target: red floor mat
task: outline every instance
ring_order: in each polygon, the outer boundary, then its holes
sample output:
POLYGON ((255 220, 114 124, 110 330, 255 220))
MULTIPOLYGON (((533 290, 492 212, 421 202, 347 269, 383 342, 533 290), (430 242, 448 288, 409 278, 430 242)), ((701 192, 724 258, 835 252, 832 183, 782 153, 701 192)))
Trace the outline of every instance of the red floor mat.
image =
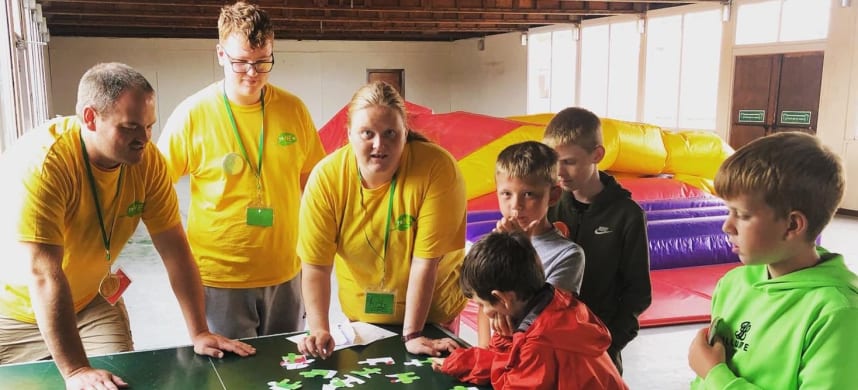
POLYGON ((667 269, 651 271, 651 276, 653 297, 651 306, 639 317, 641 327, 650 327, 691 323, 704 323, 710 320, 711 296, 717 282, 726 272, 741 264, 738 262, 734 263, 667 269))

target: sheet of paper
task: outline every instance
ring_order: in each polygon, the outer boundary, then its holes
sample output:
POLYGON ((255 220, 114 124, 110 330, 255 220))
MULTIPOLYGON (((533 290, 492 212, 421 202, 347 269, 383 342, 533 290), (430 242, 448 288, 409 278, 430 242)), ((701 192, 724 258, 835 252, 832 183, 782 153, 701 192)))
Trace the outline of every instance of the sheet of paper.
MULTIPOLYGON (((335 343, 334 351, 336 351, 354 346, 358 346, 367 345, 376 341, 395 336, 397 334, 377 326, 363 322, 353 322, 351 323, 342 323, 336 324, 331 327, 331 334, 335 343)), ((297 343, 302 342, 306 335, 305 333, 287 337, 288 340, 297 343)))

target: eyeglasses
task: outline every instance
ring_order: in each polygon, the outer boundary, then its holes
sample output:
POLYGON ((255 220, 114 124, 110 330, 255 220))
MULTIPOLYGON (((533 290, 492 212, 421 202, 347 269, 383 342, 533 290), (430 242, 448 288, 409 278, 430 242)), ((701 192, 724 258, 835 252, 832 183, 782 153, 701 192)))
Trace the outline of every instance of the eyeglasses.
POLYGON ((271 56, 271 60, 251 62, 247 61, 238 61, 231 56, 224 50, 224 55, 230 60, 232 71, 238 73, 248 73, 252 67, 257 73, 268 73, 273 69, 274 63, 274 56, 272 52, 271 56))

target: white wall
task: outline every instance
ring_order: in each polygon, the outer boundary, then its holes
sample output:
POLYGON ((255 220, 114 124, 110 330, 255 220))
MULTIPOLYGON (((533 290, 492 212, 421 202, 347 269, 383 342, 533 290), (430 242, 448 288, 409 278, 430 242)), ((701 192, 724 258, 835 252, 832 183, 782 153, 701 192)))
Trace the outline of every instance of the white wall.
POLYGON ((454 42, 452 51, 451 104, 452 109, 496 116, 526 115, 527 99, 527 47, 521 45, 519 32, 485 37, 484 50, 478 50, 478 39, 463 40, 454 42))
POLYGON ((841 207, 852 210, 858 210, 858 37, 858 4, 853 3, 851 7, 843 8, 835 3, 832 10, 829 35, 825 49, 817 135, 831 148, 841 154, 846 170, 847 190, 841 207))
MULTIPOLYGON (((526 49, 519 44, 518 33, 486 38, 486 51, 478 51, 474 40, 458 42, 357 42, 331 41, 289 41, 279 40, 275 42, 275 68, 270 77, 271 82, 292 92, 302 98, 309 108, 317 127, 321 127, 348 102, 354 91, 366 82, 366 68, 404 68, 406 100, 432 108, 436 113, 463 110, 498 116, 522 114, 526 111, 526 49)), ((141 71, 153 84, 158 94, 159 122, 164 122, 178 103, 187 96, 223 76, 215 57, 215 40, 182 39, 69 38, 57 37, 52 39, 49 46, 53 95, 53 114, 73 114, 77 83, 84 71, 97 62, 114 61, 124 62, 141 71)))

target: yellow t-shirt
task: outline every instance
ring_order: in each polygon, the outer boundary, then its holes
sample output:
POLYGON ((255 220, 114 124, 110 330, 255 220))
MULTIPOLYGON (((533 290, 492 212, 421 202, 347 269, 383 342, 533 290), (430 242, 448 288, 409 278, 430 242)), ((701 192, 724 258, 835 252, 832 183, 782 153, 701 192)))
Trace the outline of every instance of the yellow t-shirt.
POLYGON ((452 319, 463 309, 466 302, 458 283, 464 252, 466 220, 466 207, 464 181, 456 163, 450 154, 437 145, 424 142, 408 142, 401 157, 393 199, 389 241, 385 261, 382 261, 386 223, 389 208, 390 184, 374 189, 364 189, 360 182, 357 165, 351 146, 346 145, 325 158, 312 172, 302 199, 298 253, 304 263, 316 265, 335 265, 342 309, 349 319, 376 323, 402 324, 404 317, 405 300, 412 257, 429 258, 441 257, 428 322, 444 323, 452 319), (395 292, 395 315, 365 314, 364 309, 366 290, 395 292))
POLYGON ((264 102, 265 127, 262 172, 262 202, 257 201, 257 182, 255 174, 259 153, 259 136, 262 123, 262 109, 260 105, 243 106, 230 103, 238 130, 250 162, 244 159, 223 101, 223 83, 217 82, 192 95, 179 105, 168 120, 157 144, 170 165, 174 182, 184 175, 190 175, 190 205, 187 224, 189 241, 200 270, 204 285, 221 288, 252 288, 276 285, 294 278, 300 270, 300 261, 294 252, 297 239, 298 207, 301 196, 300 179, 302 174, 308 174, 325 153, 308 111, 299 98, 270 84, 265 87, 264 102), (269 227, 247 225, 247 208, 260 206, 273 209, 273 225, 269 227), (231 173, 224 169, 224 160, 229 154, 237 164, 238 170, 231 173))
POLYGON ((0 203, 0 241, 4 252, 0 260, 0 314, 20 321, 35 323, 28 287, 30 259, 29 253, 19 242, 41 243, 62 246, 64 250, 62 268, 68 280, 76 313, 82 309, 97 295, 99 284, 142 219, 151 235, 160 233, 181 223, 176 196, 162 156, 153 144, 147 143, 141 163, 124 167, 124 177, 118 190, 121 169, 106 171, 92 166, 106 231, 110 234, 114 219, 110 243, 111 261, 107 261, 100 227, 80 143, 80 124, 76 117, 61 117, 27 133, 0 158, 0 177, 8 186, 5 190, 4 201, 0 203))

